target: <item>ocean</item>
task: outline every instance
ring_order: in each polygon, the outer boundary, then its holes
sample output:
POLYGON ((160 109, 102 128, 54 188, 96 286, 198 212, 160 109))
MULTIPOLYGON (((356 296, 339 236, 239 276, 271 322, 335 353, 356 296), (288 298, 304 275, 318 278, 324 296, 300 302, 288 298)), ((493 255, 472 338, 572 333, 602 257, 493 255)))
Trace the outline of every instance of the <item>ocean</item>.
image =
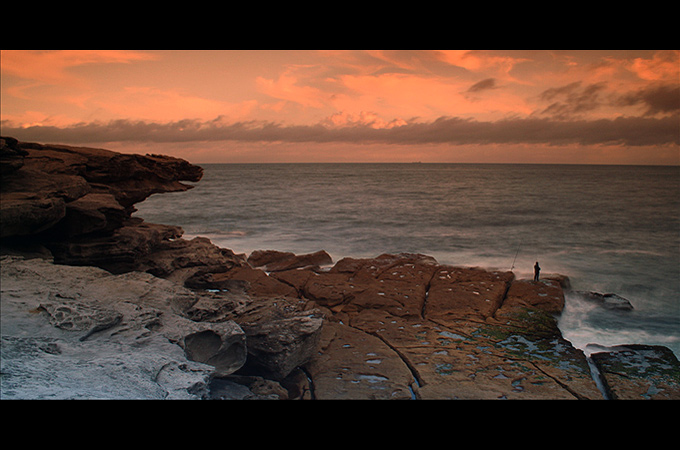
POLYGON ((680 167, 640 166, 448 164, 204 164, 204 178, 187 192, 155 195, 137 205, 137 215, 148 222, 182 226, 186 237, 205 236, 218 246, 247 254, 260 248, 287 251, 299 254, 325 250, 337 261, 344 257, 374 257, 384 253, 419 253, 432 256, 441 264, 513 270, 518 278, 532 278, 534 262, 539 261, 543 274, 558 273, 569 276, 574 290, 615 293, 629 300, 634 310, 628 311, 607 310, 572 294, 567 295, 565 309, 559 320, 560 331, 576 347, 586 350, 587 345, 651 344, 668 346, 680 358, 680 167))

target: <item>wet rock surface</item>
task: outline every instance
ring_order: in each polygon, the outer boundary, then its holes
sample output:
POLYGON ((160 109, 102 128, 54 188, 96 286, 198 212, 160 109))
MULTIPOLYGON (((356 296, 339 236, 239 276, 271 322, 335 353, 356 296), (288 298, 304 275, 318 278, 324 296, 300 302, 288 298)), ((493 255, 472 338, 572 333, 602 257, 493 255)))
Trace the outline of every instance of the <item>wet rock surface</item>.
POLYGON ((595 363, 602 377, 607 397, 616 400, 680 400, 680 366, 676 357, 668 348, 661 346, 637 345, 622 345, 603 349, 590 355, 595 363))

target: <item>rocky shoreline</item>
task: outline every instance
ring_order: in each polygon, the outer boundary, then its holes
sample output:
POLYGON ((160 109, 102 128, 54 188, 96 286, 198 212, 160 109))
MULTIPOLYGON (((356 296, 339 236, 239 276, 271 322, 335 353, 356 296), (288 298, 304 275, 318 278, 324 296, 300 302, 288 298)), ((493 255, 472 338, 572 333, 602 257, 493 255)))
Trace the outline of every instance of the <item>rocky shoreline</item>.
MULTIPOLYGON (((125 398, 148 399, 680 399, 680 362, 666 347, 629 345, 586 355, 563 338, 557 325, 570 280, 558 275, 544 277, 540 282, 518 279, 510 272, 442 265, 429 256, 417 254, 382 255, 366 259, 345 258, 335 262, 323 250, 305 256, 265 249, 245 256, 217 247, 205 238, 183 239, 181 227, 147 223, 133 216, 135 204, 154 194, 187 190, 202 177, 202 169, 182 160, 160 155, 125 155, 105 150, 18 142, 10 137, 0 139, 2 239, 2 371, 0 387, 3 399, 125 398)), ((587 294, 606 305, 612 305, 612 296, 587 294)))

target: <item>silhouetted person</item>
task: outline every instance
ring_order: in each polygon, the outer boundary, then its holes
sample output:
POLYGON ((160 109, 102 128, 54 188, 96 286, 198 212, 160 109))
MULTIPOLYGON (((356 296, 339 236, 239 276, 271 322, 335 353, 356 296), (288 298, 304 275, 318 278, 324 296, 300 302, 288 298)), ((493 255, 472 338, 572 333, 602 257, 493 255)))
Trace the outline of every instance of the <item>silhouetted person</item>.
POLYGON ((534 280, 535 282, 539 281, 539 279, 540 267, 538 262, 536 262, 534 266, 534 280))

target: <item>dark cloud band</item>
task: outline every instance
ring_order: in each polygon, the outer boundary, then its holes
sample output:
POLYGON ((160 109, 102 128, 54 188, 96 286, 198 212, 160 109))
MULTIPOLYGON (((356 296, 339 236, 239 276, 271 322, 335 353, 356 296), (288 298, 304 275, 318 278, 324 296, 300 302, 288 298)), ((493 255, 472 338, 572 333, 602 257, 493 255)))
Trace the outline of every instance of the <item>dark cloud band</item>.
POLYGON ((79 144, 113 142, 151 142, 158 143, 207 141, 324 142, 412 144, 448 143, 453 145, 478 144, 616 145, 637 146, 680 144, 680 115, 659 118, 645 117, 623 117, 615 119, 558 121, 546 118, 522 118, 502 120, 494 122, 483 122, 453 117, 443 117, 429 123, 415 122, 391 128, 374 128, 368 125, 357 125, 335 128, 318 125, 285 125, 268 122, 242 122, 226 125, 218 120, 206 122, 189 120, 167 123, 156 123, 122 120, 105 123, 80 123, 64 128, 45 126, 23 128, 15 127, 6 122, 1 123, 3 135, 39 142, 79 144))

